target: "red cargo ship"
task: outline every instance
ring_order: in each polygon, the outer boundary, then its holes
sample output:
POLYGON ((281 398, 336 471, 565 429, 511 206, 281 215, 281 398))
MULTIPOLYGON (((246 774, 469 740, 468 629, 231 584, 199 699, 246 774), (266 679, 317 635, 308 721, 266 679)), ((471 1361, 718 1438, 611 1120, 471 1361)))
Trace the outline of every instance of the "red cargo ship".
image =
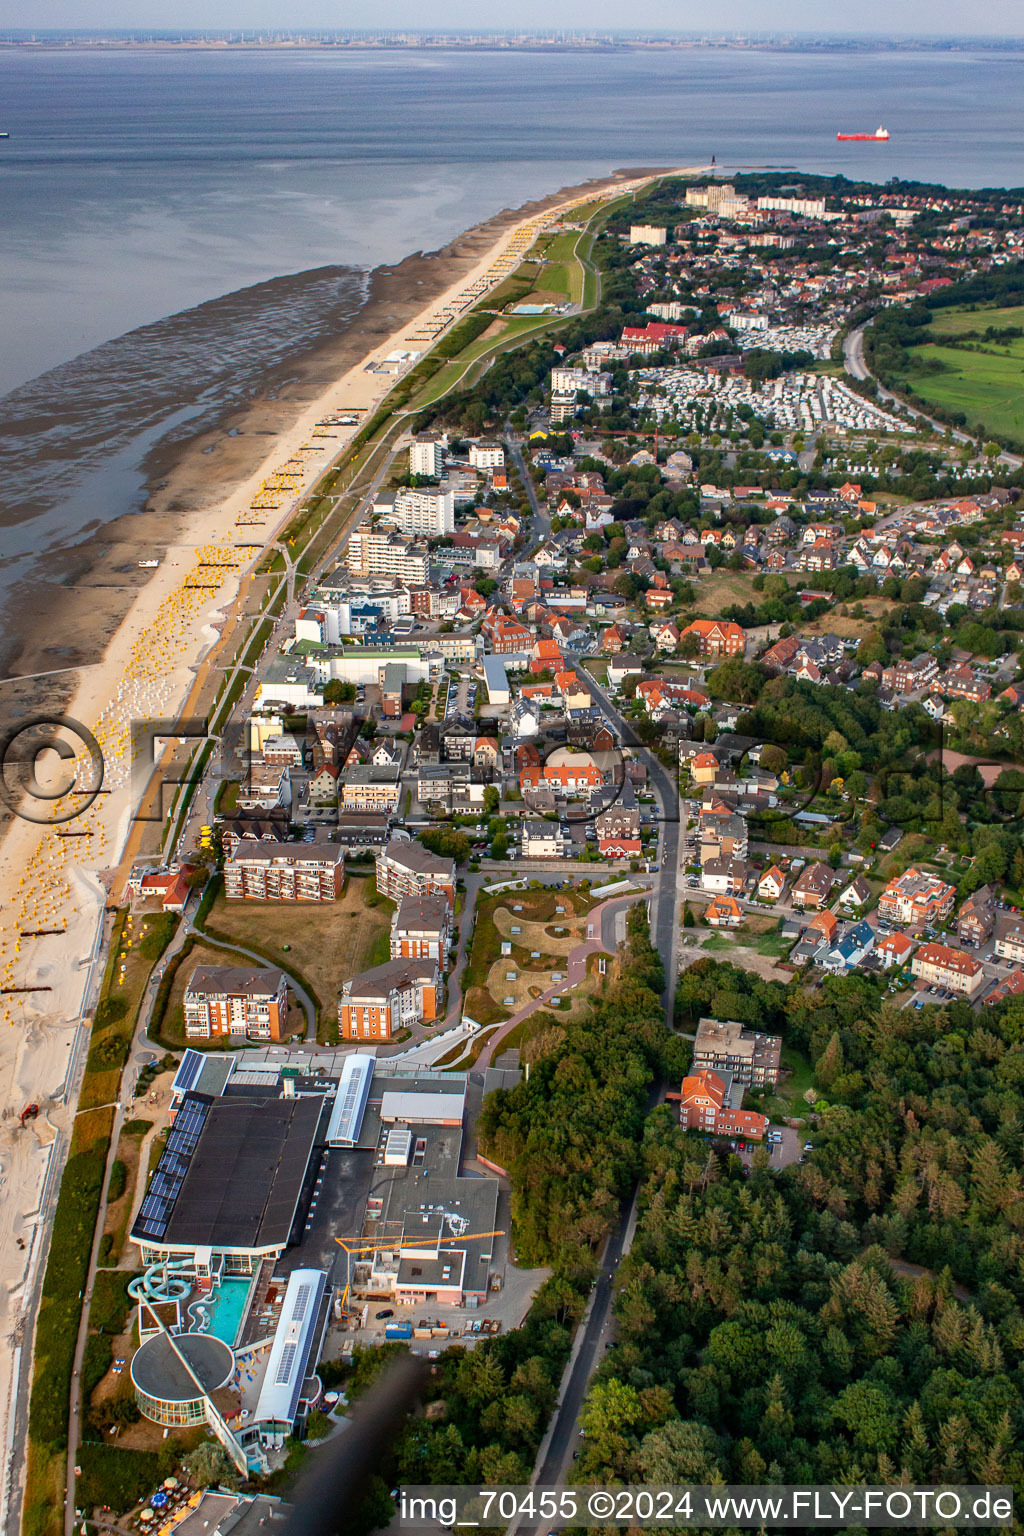
POLYGON ((847 134, 841 132, 837 133, 837 141, 855 141, 878 142, 887 141, 890 136, 888 130, 880 125, 874 133, 857 133, 847 134))

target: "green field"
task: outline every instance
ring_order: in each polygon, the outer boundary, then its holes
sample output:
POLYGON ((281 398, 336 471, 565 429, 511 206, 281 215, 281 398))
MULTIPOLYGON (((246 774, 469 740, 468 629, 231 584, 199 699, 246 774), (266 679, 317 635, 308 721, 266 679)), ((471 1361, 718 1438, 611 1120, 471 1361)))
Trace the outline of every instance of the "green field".
POLYGON ((1024 305, 1004 308, 976 308, 955 307, 934 310, 929 329, 933 335, 950 336, 959 336, 976 332, 982 333, 990 326, 1000 329, 1015 326, 1024 327, 1024 305))
POLYGON ((1004 346, 986 346, 978 352, 932 344, 912 349, 915 359, 939 361, 947 371, 936 375, 913 375, 911 381, 915 393, 922 399, 949 412, 963 412, 969 427, 982 422, 987 433, 1019 442, 1024 440, 1024 338, 1004 346))
POLYGON ((1024 327, 1024 305, 1001 308, 959 307, 935 310, 927 328, 935 340, 910 349, 914 361, 940 363, 945 371, 934 375, 914 373, 907 382, 922 400, 948 413, 963 413, 970 430, 981 424, 990 436, 1024 441, 1024 338, 1003 342, 977 340, 965 346, 943 345, 942 338, 961 338, 993 328, 1024 327))

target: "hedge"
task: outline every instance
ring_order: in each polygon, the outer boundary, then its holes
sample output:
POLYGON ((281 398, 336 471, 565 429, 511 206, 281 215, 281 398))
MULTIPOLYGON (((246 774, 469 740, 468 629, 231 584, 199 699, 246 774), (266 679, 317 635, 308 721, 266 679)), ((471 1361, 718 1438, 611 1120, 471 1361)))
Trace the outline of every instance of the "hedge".
MULTIPOLYGON (((36 1327, 33 1386, 30 1401, 30 1437, 35 1443, 57 1450, 65 1450, 74 1354, 81 1313, 81 1294, 84 1290, 105 1170, 105 1149, 97 1152, 94 1145, 69 1157, 63 1176, 52 1231, 49 1254, 36 1327)), ((100 1137, 99 1146, 106 1149, 106 1139, 100 1137)))
POLYGON ((116 1159, 112 1166, 108 1184, 107 1197, 108 1202, 112 1204, 124 1194, 127 1184, 127 1168, 122 1160, 116 1159))

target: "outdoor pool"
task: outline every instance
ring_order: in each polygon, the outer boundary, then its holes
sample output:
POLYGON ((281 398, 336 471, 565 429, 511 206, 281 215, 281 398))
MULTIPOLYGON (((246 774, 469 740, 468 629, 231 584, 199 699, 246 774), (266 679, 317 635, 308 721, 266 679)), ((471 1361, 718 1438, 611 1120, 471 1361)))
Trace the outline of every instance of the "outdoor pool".
POLYGON ((233 1348, 240 1331, 252 1282, 251 1278, 227 1277, 211 1294, 189 1308, 202 1322, 202 1311, 208 1315, 209 1321, 204 1331, 208 1331, 233 1348))

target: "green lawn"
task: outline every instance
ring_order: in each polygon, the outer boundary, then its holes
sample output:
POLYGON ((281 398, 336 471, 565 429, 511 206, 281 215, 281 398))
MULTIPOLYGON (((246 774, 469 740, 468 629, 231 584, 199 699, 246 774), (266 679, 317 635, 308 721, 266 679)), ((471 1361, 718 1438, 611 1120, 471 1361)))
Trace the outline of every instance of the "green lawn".
POLYGON ((932 344, 912 349, 914 358, 941 362, 948 371, 934 375, 912 375, 908 382, 920 399, 951 412, 963 412, 969 425, 984 423, 985 430, 995 436, 1024 440, 1024 342, 1022 338, 1005 346, 987 345, 978 352, 932 344))
POLYGON ((1024 327, 1024 306, 1012 306, 1003 308, 973 308, 959 307, 934 310, 929 329, 933 335, 959 336, 976 332, 982 333, 990 326, 1001 328, 1016 326, 1024 327))

